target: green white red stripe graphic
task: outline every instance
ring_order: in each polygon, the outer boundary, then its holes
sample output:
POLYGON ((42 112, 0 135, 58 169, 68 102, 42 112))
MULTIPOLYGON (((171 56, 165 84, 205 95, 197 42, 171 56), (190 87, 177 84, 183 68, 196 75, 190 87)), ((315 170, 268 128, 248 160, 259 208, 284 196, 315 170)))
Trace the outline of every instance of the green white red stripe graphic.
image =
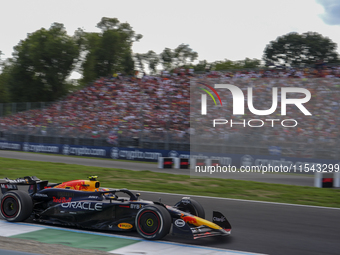
MULTIPOLYGON (((201 113, 202 115, 206 115, 207 113, 207 99, 206 94, 201 94, 201 113)), ((219 95, 215 89, 209 85, 202 83, 200 83, 200 84, 205 86, 214 92, 214 93, 217 97, 221 105, 222 107, 223 105, 221 99, 219 95)), ((198 87, 200 89, 206 92, 213 100, 216 106, 217 106, 216 100, 215 99, 211 92, 204 88, 198 87)))

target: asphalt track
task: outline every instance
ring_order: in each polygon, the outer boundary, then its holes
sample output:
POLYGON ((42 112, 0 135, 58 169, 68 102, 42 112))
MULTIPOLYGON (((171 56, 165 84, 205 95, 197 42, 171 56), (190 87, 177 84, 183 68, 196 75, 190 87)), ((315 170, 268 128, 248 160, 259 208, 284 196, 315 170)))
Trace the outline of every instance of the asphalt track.
MULTIPOLYGON (((303 255, 340 254, 340 209, 272 203, 216 198, 190 196, 201 203, 206 210, 206 218, 211 219, 213 210, 221 211, 228 219, 233 227, 231 236, 227 237, 213 238, 209 238, 198 240, 185 240, 171 236, 167 236, 164 240, 178 243, 200 245, 218 248, 261 253, 268 254, 284 255, 291 254, 303 255)), ((124 162, 73 158, 69 157, 58 157, 24 153, 18 153, 17 157, 21 159, 33 160, 32 154, 36 160, 43 161, 71 163, 76 164, 77 161, 81 161, 81 164, 111 167, 116 167, 128 169, 138 165, 141 170, 149 169, 149 164, 133 164, 129 162, 124 162)), ((147 200, 156 200, 156 202, 160 197, 165 204, 173 205, 184 195, 164 194, 141 191, 141 198, 147 200)), ((1 151, 0 156, 4 157, 8 156, 14 158, 15 154, 8 154, 4 151, 1 151)), ((128 236, 137 236, 137 233, 129 233, 128 236)))

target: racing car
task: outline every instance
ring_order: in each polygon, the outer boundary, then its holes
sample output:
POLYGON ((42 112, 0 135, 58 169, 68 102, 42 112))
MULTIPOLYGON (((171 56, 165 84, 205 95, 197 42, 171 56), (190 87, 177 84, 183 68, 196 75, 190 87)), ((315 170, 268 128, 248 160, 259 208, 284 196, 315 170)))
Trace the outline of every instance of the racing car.
POLYGON ((161 202, 142 200, 139 193, 135 194, 127 189, 117 189, 101 188, 96 176, 92 176, 87 180, 75 180, 54 184, 33 176, 27 176, 13 180, 8 178, 0 179, 0 183, 2 195, 0 215, 9 222, 20 222, 28 219, 42 223, 63 225, 81 228, 111 231, 137 231, 139 235, 146 239, 151 240, 161 239, 169 233, 191 239, 214 236, 225 236, 231 234, 231 225, 222 213, 213 210, 213 220, 209 221, 205 219, 205 211, 201 204, 189 197, 184 197, 172 207, 161 202))

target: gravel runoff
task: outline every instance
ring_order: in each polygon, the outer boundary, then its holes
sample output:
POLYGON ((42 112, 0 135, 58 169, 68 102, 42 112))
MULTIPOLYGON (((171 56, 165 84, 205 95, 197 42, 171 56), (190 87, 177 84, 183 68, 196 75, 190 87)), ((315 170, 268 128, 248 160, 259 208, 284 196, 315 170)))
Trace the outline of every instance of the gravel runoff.
POLYGON ((97 250, 93 250, 85 249, 74 248, 67 246, 59 244, 48 244, 30 240, 26 240, 15 238, 4 237, 0 237, 0 248, 4 250, 9 250, 16 251, 33 253, 37 254, 52 255, 68 255, 72 254, 93 255, 93 254, 100 255, 107 255, 112 253, 105 252, 97 250))

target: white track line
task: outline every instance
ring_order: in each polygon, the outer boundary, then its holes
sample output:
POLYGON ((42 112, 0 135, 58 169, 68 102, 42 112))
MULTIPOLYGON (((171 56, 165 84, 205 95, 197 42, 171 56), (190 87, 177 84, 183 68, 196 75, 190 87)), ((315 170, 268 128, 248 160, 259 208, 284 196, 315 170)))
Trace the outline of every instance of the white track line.
POLYGON ((317 206, 307 205, 293 204, 287 203, 271 202, 265 201, 249 200, 239 199, 229 198, 215 197, 196 195, 183 194, 169 193, 160 192, 146 191, 138 190, 134 190, 132 191, 149 193, 160 194, 169 195, 188 196, 204 198, 208 198, 224 200, 238 201, 243 202, 262 203, 266 204, 283 205, 290 206, 303 207, 312 208, 325 209, 340 210, 340 208, 329 207, 317 206))

